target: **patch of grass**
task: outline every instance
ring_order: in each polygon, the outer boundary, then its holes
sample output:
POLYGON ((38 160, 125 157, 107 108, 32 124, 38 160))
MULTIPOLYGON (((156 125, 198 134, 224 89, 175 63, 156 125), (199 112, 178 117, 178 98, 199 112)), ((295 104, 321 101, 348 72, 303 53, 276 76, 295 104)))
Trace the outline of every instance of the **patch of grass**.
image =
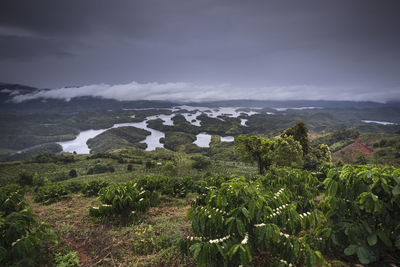
POLYGON ((195 266, 194 260, 190 257, 182 257, 179 252, 178 241, 189 234, 190 224, 186 216, 190 203, 195 197, 192 193, 183 199, 172 198, 169 202, 162 202, 160 206, 151 208, 139 224, 132 224, 125 226, 110 223, 105 220, 94 220, 89 215, 88 208, 101 204, 95 197, 86 198, 79 194, 70 194, 71 198, 44 206, 33 202, 32 197, 28 195, 27 199, 33 209, 43 220, 49 224, 60 238, 58 247, 52 249, 56 251, 76 251, 82 266, 110 265, 137 266, 195 266))

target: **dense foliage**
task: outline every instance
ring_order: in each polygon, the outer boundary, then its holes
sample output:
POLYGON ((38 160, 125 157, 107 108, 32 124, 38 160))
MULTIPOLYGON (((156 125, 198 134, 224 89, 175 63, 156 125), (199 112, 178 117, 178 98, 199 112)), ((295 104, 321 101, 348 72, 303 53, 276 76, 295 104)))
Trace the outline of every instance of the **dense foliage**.
POLYGON ((107 216, 111 216, 118 217, 126 219, 127 218, 137 219, 140 214, 145 212, 149 209, 150 205, 150 201, 151 193, 148 191, 141 188, 135 183, 127 182, 129 183, 118 183, 120 184, 113 183, 104 188, 99 191, 99 195, 98 199, 102 202, 102 205, 98 207, 91 207, 89 210, 89 214, 96 217, 107 216))
POLYGON ((395 169, 388 167, 383 169, 376 167, 364 166, 357 168, 346 164, 341 170, 333 168, 329 171, 328 176, 324 182, 326 190, 326 198, 321 204, 329 222, 329 226, 332 232, 331 238, 329 243, 333 249, 337 249, 344 250, 345 255, 351 255, 356 254, 361 263, 366 264, 380 260, 395 263, 400 261, 399 255, 400 249, 400 169, 395 169))
POLYGON ((49 183, 45 185, 38 188, 34 198, 35 202, 41 202, 45 204, 49 204, 51 203, 59 200, 64 196, 68 194, 68 192, 64 185, 63 185, 59 183, 49 183))
POLYGON ((297 141, 291 136, 284 135, 281 137, 277 137, 272 139, 254 136, 239 136, 235 138, 236 149, 240 152, 243 160, 257 163, 260 174, 264 174, 272 165, 281 166, 294 166, 301 167, 303 164, 303 151, 299 141, 297 141))
POLYGON ((38 221, 37 216, 33 214, 30 210, 26 209, 26 204, 24 200, 24 196, 18 188, 14 186, 7 186, 0 189, 0 265, 5 266, 32 266, 38 263, 42 258, 41 250, 48 241, 55 241, 55 236, 50 233, 47 225, 38 221))
POLYGON ((82 192, 84 196, 88 197, 97 196, 100 190, 103 188, 107 187, 109 184, 108 182, 104 181, 96 180, 92 180, 84 185, 82 189, 82 192))
MULTIPOLYGON (((277 266, 284 266, 288 264, 292 266, 303 263, 307 266, 313 266, 318 263, 325 263, 324 259, 318 249, 322 240, 326 235, 322 227, 324 220, 322 213, 311 206, 301 205, 297 200, 297 196, 286 186, 265 187, 258 181, 250 182, 241 177, 234 177, 218 187, 208 186, 208 194, 203 194, 194 204, 189 214, 192 224, 192 230, 195 236, 189 236, 182 244, 184 250, 191 251, 200 266, 234 266, 250 264, 255 260, 269 261, 277 266)), ((296 172, 290 175, 300 177, 304 181, 311 179, 308 175, 296 172)), ((315 195, 310 192, 304 195, 315 195)))
POLYGON ((155 192, 156 191, 161 193, 161 194, 173 197, 185 197, 187 193, 194 190, 195 184, 191 177, 181 178, 177 178, 161 176, 146 176, 134 179, 134 182, 140 187, 151 192, 155 192))

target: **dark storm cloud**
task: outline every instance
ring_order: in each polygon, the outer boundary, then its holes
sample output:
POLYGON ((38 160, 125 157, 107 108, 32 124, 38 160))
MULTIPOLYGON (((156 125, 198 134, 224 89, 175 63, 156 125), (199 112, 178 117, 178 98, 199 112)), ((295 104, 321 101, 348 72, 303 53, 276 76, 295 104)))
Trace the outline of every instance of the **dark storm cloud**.
POLYGON ((366 0, 241 1, 235 0, 214 1, 176 0, 110 1, 106 0, 66 1, 43 0, 31 1, 2 0, 0 8, 0 80, 32 84, 44 87, 61 87, 66 85, 107 83, 112 84, 189 84, 193 87, 170 89, 193 98, 193 90, 211 90, 222 87, 233 92, 231 97, 248 97, 250 92, 256 99, 258 94, 273 98, 277 95, 289 98, 307 97, 336 99, 338 95, 348 99, 374 100, 375 93, 379 92, 380 100, 398 96, 400 88, 400 29, 400 2, 395 0, 370 1, 366 0), (304 94, 297 93, 289 88, 303 88, 304 94))

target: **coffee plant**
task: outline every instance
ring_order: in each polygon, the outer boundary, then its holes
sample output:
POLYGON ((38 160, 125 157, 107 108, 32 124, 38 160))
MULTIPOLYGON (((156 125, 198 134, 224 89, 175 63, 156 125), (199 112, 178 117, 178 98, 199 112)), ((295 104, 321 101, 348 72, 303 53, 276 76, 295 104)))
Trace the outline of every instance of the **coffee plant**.
POLYGON ((329 244, 331 249, 342 251, 348 256, 356 254, 359 261, 363 264, 368 264, 380 260, 384 260, 390 263, 400 263, 400 169, 395 169, 391 167, 381 168, 369 166, 354 167, 346 164, 341 170, 333 168, 328 172, 328 176, 324 182, 326 190, 326 198, 321 204, 324 212, 329 222, 330 231, 332 232, 329 244))
POLYGON ((37 189, 37 190, 34 198, 35 202, 40 202, 45 204, 49 204, 55 202, 59 200, 63 197, 68 194, 68 192, 64 185, 59 183, 50 183, 38 188, 37 189))
POLYGON ((276 190, 277 186, 264 188, 262 183, 258 181, 247 181, 242 177, 233 177, 219 187, 209 186, 207 194, 199 196, 204 201, 196 201, 189 212, 189 217, 192 222, 192 230, 195 236, 190 236, 182 242, 181 247, 184 253, 192 252, 199 266, 229 266, 248 265, 260 259, 264 262, 268 262, 276 266, 297 266, 302 264, 309 266, 326 263, 318 249, 323 249, 324 239, 328 236, 323 226, 325 220, 323 215, 320 211, 311 208, 307 210, 299 206, 293 192, 284 185, 276 190))
POLYGON ((0 188, 0 266, 33 266, 38 264, 41 259, 41 249, 45 246, 46 242, 55 241, 56 237, 55 235, 50 233, 46 224, 39 222, 36 215, 26 208, 23 194, 19 190, 13 191, 7 190, 10 188, 0 188))
POLYGON ((151 193, 148 191, 138 187, 137 183, 113 183, 99 191, 99 195, 98 199, 103 203, 98 207, 92 207, 88 210, 90 215, 96 217, 101 217, 105 216, 135 219, 139 218, 139 215, 145 212, 149 209, 150 205, 150 201, 151 193))
POLYGON ((146 176, 134 179, 134 181, 138 186, 143 188, 151 192, 157 191, 164 195, 175 197, 181 197, 181 198, 185 197, 187 193, 194 190, 194 180, 190 177, 180 178, 160 176, 146 176))
POLYGON ((103 188, 107 187, 109 184, 108 182, 104 181, 97 180, 93 180, 88 183, 85 183, 82 189, 82 192, 84 196, 89 197, 97 196, 100 190, 103 188))

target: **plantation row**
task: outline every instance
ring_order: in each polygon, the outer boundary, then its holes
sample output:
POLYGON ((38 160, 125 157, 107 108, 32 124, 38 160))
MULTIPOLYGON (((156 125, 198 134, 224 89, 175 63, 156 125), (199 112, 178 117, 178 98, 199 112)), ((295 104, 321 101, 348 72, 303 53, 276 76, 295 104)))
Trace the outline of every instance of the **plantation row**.
MULTIPOLYGON (((126 183, 109 183, 101 181, 92 181, 88 183, 71 182, 67 184, 49 183, 36 187, 34 195, 35 201, 45 203, 55 202, 71 192, 80 192, 86 196, 97 196, 102 205, 89 208, 89 215, 124 222, 138 222, 151 206, 157 206, 164 197, 185 197, 188 192, 194 192, 198 194, 188 214, 191 221, 191 234, 180 241, 181 253, 193 255, 199 266, 228 266, 269 264, 273 266, 314 266, 328 263, 326 259, 335 259, 348 262, 359 262, 363 264, 378 262, 387 264, 400 262, 400 169, 365 166, 354 167, 349 165, 339 168, 324 164, 317 173, 289 168, 271 168, 265 175, 247 179, 235 176, 229 177, 222 176, 210 177, 195 181, 191 178, 171 178, 151 176, 136 178, 126 183)), ((16 185, 9 185, 0 189, 0 231, 1 235, 0 252, 0 265, 31 263, 38 259, 39 251, 45 244, 45 240, 54 240, 45 225, 39 223, 37 219, 25 206, 21 188, 16 185)))
POLYGON ((304 171, 285 168, 273 170, 263 177, 250 182, 241 177, 235 177, 214 187, 209 187, 209 193, 198 197, 189 214, 192 221, 193 236, 189 236, 182 244, 183 251, 187 253, 191 252, 200 266, 234 266, 268 262, 273 266, 314 266, 327 263, 322 255, 348 261, 357 260, 364 265, 378 261, 388 263, 400 263, 399 255, 400 246, 400 169, 387 168, 383 169, 364 166, 357 168, 347 165, 341 169, 322 167, 323 172, 314 174, 304 171), (358 255, 356 259, 351 255, 358 255))

